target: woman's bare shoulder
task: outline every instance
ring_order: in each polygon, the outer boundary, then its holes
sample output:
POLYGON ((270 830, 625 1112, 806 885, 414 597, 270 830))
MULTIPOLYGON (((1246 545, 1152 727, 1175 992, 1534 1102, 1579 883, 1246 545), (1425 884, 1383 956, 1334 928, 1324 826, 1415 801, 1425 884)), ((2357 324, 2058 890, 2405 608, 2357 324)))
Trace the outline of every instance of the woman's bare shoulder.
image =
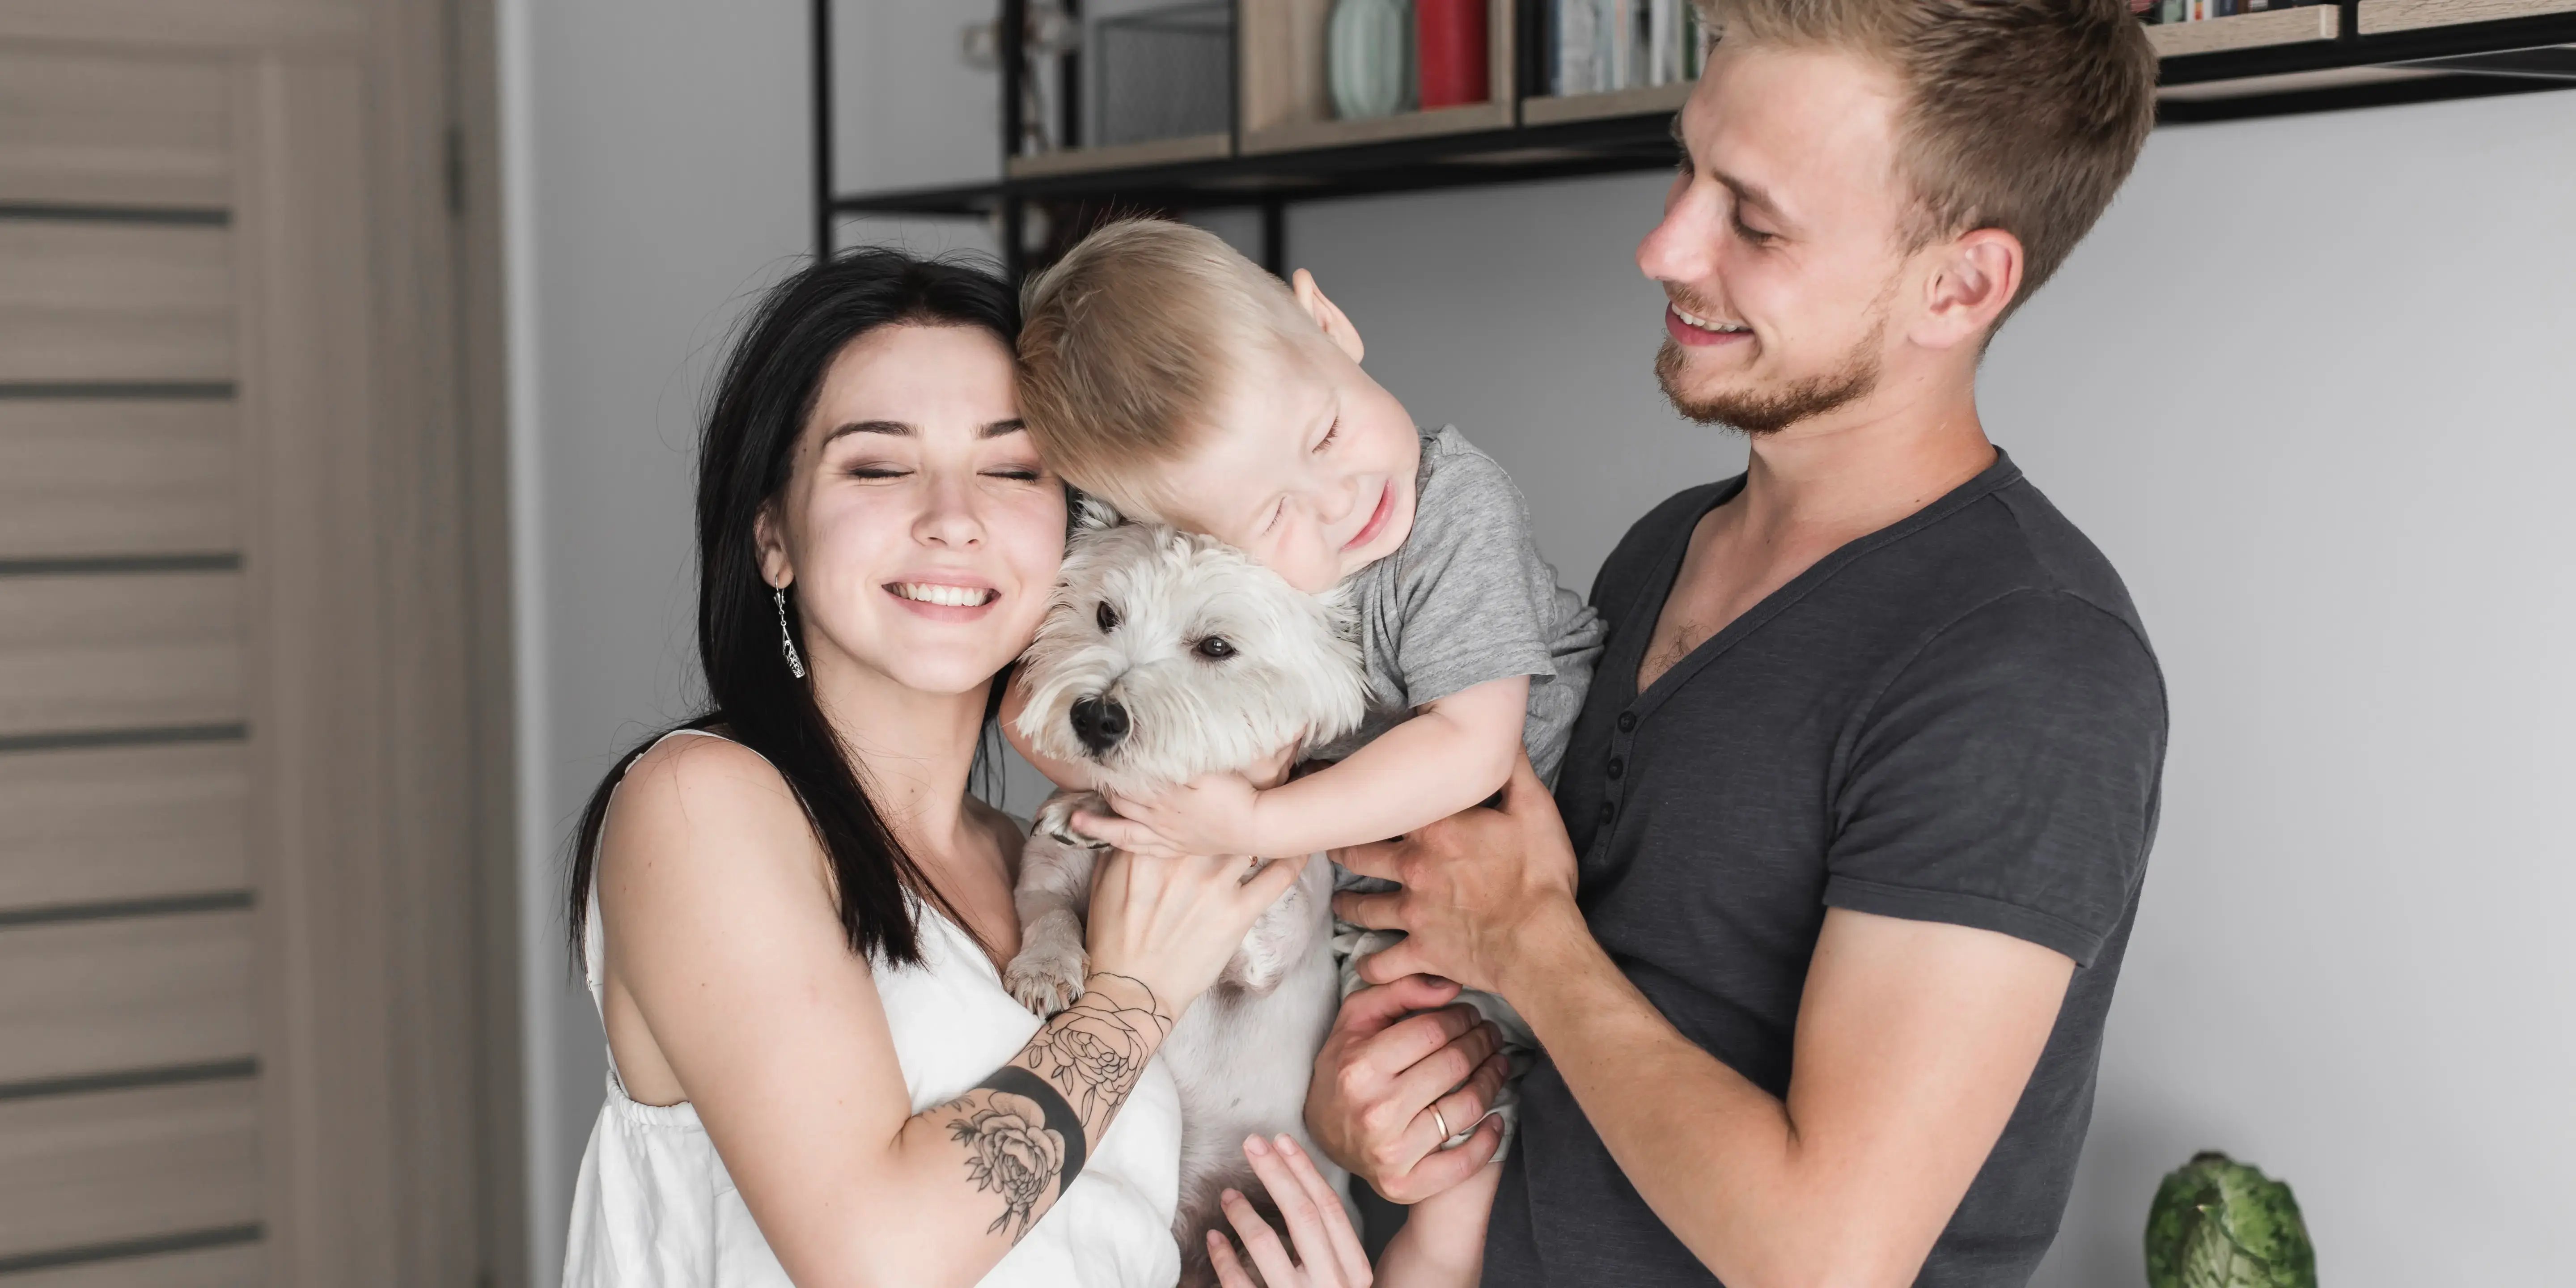
POLYGON ((810 867, 813 842, 801 807, 779 772, 756 751, 724 737, 684 736, 665 738, 629 765, 611 802, 602 836, 603 866, 626 866, 620 859, 642 858, 649 869, 702 857, 737 865, 769 855, 810 867))

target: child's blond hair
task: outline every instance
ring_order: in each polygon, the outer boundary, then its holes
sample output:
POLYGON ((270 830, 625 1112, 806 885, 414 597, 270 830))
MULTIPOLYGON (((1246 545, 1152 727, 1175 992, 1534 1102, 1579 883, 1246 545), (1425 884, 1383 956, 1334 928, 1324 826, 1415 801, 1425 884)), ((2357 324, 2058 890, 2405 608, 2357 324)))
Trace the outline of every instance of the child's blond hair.
POLYGON ((1206 230, 1161 219, 1129 219, 1097 229, 1024 288, 1018 383, 1021 414, 1042 455, 1073 485, 1129 513, 1153 517, 1167 508, 1148 467, 1175 462, 1192 448, 1255 346, 1320 335, 1285 285, 1206 230))

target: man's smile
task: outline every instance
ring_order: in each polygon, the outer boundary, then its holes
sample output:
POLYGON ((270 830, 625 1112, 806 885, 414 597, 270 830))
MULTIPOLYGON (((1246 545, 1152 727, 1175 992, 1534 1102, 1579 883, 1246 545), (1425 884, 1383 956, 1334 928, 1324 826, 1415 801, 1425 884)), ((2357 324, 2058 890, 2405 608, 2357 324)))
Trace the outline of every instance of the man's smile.
POLYGON ((1677 343, 1697 347, 1715 346, 1748 340, 1752 334, 1750 328, 1740 323, 1723 323, 1710 320, 1682 310, 1676 305, 1668 304, 1665 321, 1668 332, 1677 343))

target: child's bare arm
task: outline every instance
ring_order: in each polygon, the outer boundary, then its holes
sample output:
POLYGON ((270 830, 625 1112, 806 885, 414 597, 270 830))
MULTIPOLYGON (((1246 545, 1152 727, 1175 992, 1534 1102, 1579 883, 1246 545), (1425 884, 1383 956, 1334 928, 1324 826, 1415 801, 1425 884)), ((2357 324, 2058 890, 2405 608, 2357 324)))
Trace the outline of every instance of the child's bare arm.
POLYGON ((1126 849, 1162 846, 1173 852, 1292 856, 1388 839, 1478 804, 1500 789, 1521 751, 1529 678, 1521 676, 1482 683, 1419 708, 1415 714, 1337 764, 1267 791, 1255 791, 1243 776, 1221 773, 1143 800, 1112 794, 1109 798, 1125 821, 1080 815, 1086 833, 1126 849))
POLYGON ((1486 1229, 1502 1169, 1499 1164, 1488 1164, 1450 1189, 1412 1204, 1405 1224, 1385 1249, 1374 1271, 1378 1288, 1466 1288, 1479 1282, 1486 1229))
POLYGON ((1428 704, 1339 763, 1258 795, 1253 808, 1252 829, 1262 855, 1311 853, 1395 837, 1486 801, 1507 781, 1522 746, 1530 678, 1521 676, 1483 683, 1428 704))

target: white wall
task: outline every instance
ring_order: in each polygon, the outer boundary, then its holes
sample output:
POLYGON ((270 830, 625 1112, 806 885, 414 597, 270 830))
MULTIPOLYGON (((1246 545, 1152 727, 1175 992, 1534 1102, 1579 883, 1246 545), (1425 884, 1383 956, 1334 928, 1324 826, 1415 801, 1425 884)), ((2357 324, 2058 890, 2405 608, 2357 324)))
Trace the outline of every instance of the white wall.
POLYGON ((570 823, 616 753, 655 724, 684 715, 695 692, 690 479, 696 412, 727 326, 753 291, 800 263, 812 241, 807 29, 803 6, 652 0, 503 0, 505 197, 513 377, 514 507, 522 769, 522 908, 531 1252, 536 1282, 550 1282, 559 1264, 572 1175, 600 1099, 604 1066, 598 1023, 563 950, 563 860, 570 823))
MULTIPOLYGON (((2156 1175, 2204 1145, 2229 1148, 2296 1182, 2335 1284, 2562 1283, 2576 1275, 2576 1241, 2562 1217, 2576 1190, 2576 957, 2548 918, 2576 894, 2576 851, 2551 811, 2575 771, 2576 688, 2554 662, 2576 638, 2576 590, 2561 554, 2576 536, 2558 481, 2576 465, 2576 166, 2576 94, 2164 130, 2106 224, 1996 345, 1985 382, 1988 425, 2129 578, 2170 675, 2176 721, 2164 827, 2111 1028, 2092 1143, 2045 1285, 2139 1284, 2137 1235, 2156 1175)), ((809 235, 803 10, 638 0, 505 0, 526 865, 532 1224, 540 1268, 557 1260, 570 1173, 599 1096, 598 1029, 556 952, 562 832, 597 773, 628 738, 683 709, 690 684, 687 445, 715 342, 745 294, 792 265, 809 235)), ((1290 261, 1315 269, 1369 338, 1371 368, 1426 421, 1455 421, 1510 466, 1532 497, 1542 546, 1579 587, 1631 519, 1674 489, 1737 469, 1742 446, 1670 415, 1650 379, 1657 301, 1628 258, 1659 206, 1660 175, 1300 206, 1289 219, 1290 261)), ((900 95, 850 99, 841 149, 849 184, 988 174, 984 137, 951 166, 936 131, 911 131, 900 95)), ((879 57, 894 47, 948 52, 972 5, 912 0, 842 15, 843 56, 929 78, 920 94, 972 96, 949 64, 879 57)), ((925 250, 991 246, 980 225, 912 221, 851 226, 925 250)))
MULTIPOLYGON (((2063 1234, 2038 1282, 2056 1288, 2141 1285, 2140 1232, 2156 1179, 2201 1147, 2223 1147, 2293 1181, 2337 1288, 2576 1282, 2576 955, 2561 927, 2576 890, 2566 783, 2576 778, 2576 685, 2564 663, 2576 641, 2576 515, 2565 498, 2576 447, 2576 93, 2160 130, 2118 205, 2064 271, 1998 339, 1983 381, 1988 429, 2114 560, 2136 596, 2169 677, 2174 722, 2163 826, 2111 1022, 2094 1127, 2063 1234)), ((1740 446, 1671 417, 1650 379, 1659 299, 1627 257, 1660 208, 1660 174, 1306 206, 1289 219, 1289 260, 1314 270, 1369 340, 1369 367, 1425 421, 1453 420, 1512 469, 1531 498, 1543 548, 1579 587, 1632 519, 1673 490, 1738 468, 1740 446)))

